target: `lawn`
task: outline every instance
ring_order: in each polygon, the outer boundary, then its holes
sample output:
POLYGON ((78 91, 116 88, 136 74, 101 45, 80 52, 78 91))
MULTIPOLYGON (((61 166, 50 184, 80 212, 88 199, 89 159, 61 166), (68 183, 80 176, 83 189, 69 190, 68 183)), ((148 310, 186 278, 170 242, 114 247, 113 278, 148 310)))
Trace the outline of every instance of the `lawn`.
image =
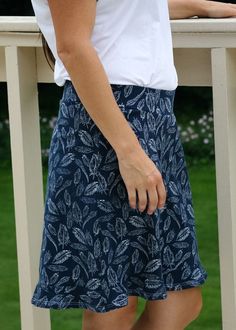
MULTIPOLYGON (((185 329, 190 330, 221 330, 220 282, 219 273, 218 238, 216 199, 215 166, 212 163, 207 165, 197 165, 189 167, 190 183, 191 183, 196 220, 196 227, 200 256, 203 264, 208 272, 208 279, 202 288, 203 296, 203 308, 200 316, 185 329)), ((11 169, 1 168, 0 179, 0 212, 2 221, 0 223, 0 238, 1 242, 0 249, 1 253, 0 274, 1 328, 5 330, 20 330, 20 317, 19 294, 17 266, 16 239, 14 217, 13 191, 12 182, 11 169)), ((69 309, 64 311, 56 310, 51 310, 52 330, 81 330, 81 325, 82 309, 69 309)), ((139 303, 137 315, 142 312, 145 300, 139 297, 139 303)), ((44 171, 44 189, 46 181, 46 171, 44 171)))

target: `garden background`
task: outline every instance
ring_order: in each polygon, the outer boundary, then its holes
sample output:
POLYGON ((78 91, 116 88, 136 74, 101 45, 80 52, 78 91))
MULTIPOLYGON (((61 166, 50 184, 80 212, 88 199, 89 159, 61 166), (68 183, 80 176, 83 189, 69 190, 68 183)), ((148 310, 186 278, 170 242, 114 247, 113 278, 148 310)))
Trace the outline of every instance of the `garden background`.
MULTIPOLYGON (((185 153, 193 196, 193 204, 195 211, 196 227, 200 257, 208 273, 208 278, 202 289, 203 295, 203 308, 199 318, 185 329, 190 330, 221 330, 221 312, 218 238, 216 192, 214 148, 214 122, 211 87, 190 87, 178 86, 175 98, 174 110, 177 120, 185 153)), ((1 302, 0 317, 1 327, 7 330, 20 330, 20 314, 16 243, 11 163, 9 125, 7 105, 7 88, 6 83, 0 83, 0 210, 1 219, 0 226, 0 296, 1 302)), ((46 186, 48 151, 51 136, 57 116, 59 100, 62 94, 62 88, 54 84, 38 84, 40 117, 44 193, 46 186)), ((64 311, 50 310, 52 321, 52 330, 73 329, 81 330, 82 309, 69 309, 64 311)), ((12 16, 33 15, 33 11, 29 0, 16 1, 0 0, 0 16, 12 16)), ((141 313, 144 306, 145 300, 140 297, 137 315, 141 313)))

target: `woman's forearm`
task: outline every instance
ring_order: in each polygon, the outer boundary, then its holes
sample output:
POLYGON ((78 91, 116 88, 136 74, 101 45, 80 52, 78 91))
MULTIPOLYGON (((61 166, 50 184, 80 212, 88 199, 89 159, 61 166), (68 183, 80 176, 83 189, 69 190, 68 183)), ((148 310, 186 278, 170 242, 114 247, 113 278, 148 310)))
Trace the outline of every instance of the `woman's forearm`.
POLYGON ((207 17, 207 8, 209 4, 209 1, 205 0, 168 0, 170 19, 175 19, 188 18, 196 15, 200 17, 207 17))
POLYGON ((170 19, 174 19, 189 18, 193 16, 204 17, 215 18, 232 17, 236 17, 236 4, 220 2, 211 0, 168 0, 168 3, 170 19))

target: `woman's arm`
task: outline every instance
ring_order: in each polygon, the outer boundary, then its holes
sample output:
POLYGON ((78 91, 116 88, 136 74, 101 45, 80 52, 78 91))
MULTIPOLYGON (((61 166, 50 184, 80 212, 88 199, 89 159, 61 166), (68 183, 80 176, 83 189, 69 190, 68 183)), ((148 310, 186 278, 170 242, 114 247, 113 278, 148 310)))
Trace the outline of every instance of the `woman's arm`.
POLYGON ((175 19, 188 18, 193 16, 206 17, 214 18, 231 17, 236 16, 236 4, 226 3, 221 3, 216 1, 206 0, 168 0, 170 19, 175 19))
POLYGON ((165 204, 166 196, 166 192, 161 173, 153 162, 144 151, 131 127, 123 114, 116 101, 103 66, 91 42, 91 35, 94 25, 96 14, 96 0, 48 0, 56 36, 57 52, 64 65, 67 70, 78 95, 90 116, 114 149, 117 155, 121 175, 127 188, 130 206, 136 209, 136 191, 138 195, 138 206, 140 211, 144 210, 148 204, 148 214, 153 213, 157 207, 161 207, 165 204), (149 197, 149 202, 147 199, 147 193, 149 197))
POLYGON ((82 102, 92 118, 107 139, 118 153, 126 153, 138 148, 139 144, 136 136, 124 117, 117 104, 114 97, 102 64, 90 40, 91 35, 95 20, 96 6, 96 1, 80 0, 49 0, 48 2, 52 16, 56 37, 58 55, 67 69, 73 84, 82 102))

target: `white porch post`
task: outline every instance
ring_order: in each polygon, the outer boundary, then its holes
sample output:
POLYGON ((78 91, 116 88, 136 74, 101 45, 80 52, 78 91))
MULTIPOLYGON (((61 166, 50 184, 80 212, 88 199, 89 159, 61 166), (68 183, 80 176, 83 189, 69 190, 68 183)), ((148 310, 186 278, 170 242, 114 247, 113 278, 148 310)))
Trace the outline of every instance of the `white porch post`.
POLYGON ((236 49, 213 48, 211 52, 212 58, 213 101, 214 109, 215 148, 216 172, 217 194, 218 218, 219 250, 220 252, 220 273, 221 289, 223 330, 231 330, 236 329, 236 49))
POLYGON ((40 139, 39 118, 35 48, 8 46, 5 49, 8 94, 11 149, 14 190, 15 218, 16 226, 17 251, 20 297, 21 325, 21 329, 28 330, 50 330, 50 315, 49 310, 37 308, 32 305, 30 301, 37 277, 42 228, 43 210, 43 194, 42 173, 40 139))

